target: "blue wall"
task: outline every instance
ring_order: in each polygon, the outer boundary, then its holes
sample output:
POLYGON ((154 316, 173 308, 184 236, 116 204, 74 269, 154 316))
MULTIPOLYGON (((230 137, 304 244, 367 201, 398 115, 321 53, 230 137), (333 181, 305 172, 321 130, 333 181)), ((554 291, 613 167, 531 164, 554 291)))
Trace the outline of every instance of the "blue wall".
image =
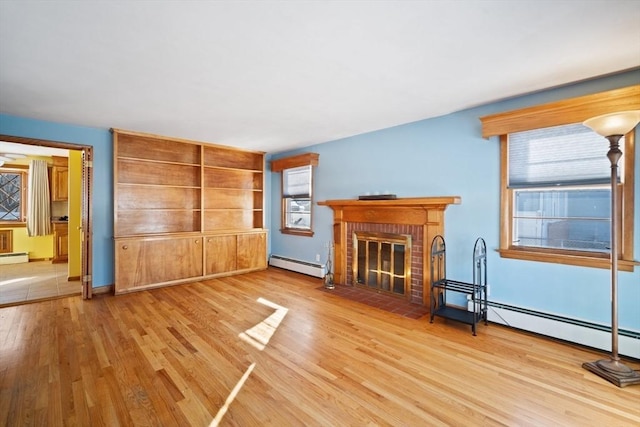
MULTIPOLYGON (((471 280, 471 250, 477 236, 485 237, 489 250, 488 269, 491 301, 608 325, 611 318, 610 291, 610 274, 608 270, 500 258, 495 249, 499 248, 499 190, 500 164, 498 139, 485 140, 481 136, 481 123, 479 118, 483 116, 640 83, 640 71, 629 72, 529 95, 421 121, 286 152, 274 154, 269 158, 279 158, 302 152, 312 151, 320 154, 314 182, 314 200, 351 199, 368 192, 393 193, 400 197, 460 196, 463 203, 447 207, 446 213, 447 267, 449 276, 461 280, 471 280)), ((279 174, 271 172, 271 252, 313 262, 318 254, 326 261, 326 244, 332 240, 332 210, 324 206, 314 206, 314 236, 310 238, 280 234, 279 174)), ((636 267, 634 273, 619 272, 619 320, 621 328, 640 331, 640 267, 636 267)), ((635 209, 634 256, 640 258, 640 209, 635 209)), ((640 204, 640 170, 636 174, 635 194, 636 204, 640 204)), ((640 165, 640 149, 636 149, 636 165, 640 165)), ((603 157, 609 144, 603 139, 603 157)))
MULTIPOLYGON (((315 200, 354 198, 366 192, 390 192, 402 197, 461 195, 462 204, 450 206, 446 213, 446 233, 450 275, 461 280, 471 280, 470 251, 476 236, 483 236, 491 249, 496 249, 499 242, 499 149, 497 139, 482 140, 479 117, 486 115, 640 83, 640 70, 572 85, 417 122, 274 155, 277 158, 311 150, 320 153, 320 162, 315 174, 315 200)), ((610 323, 609 270, 504 259, 492 250, 488 260, 489 268, 490 300, 604 324, 610 323)), ((43 139, 94 146, 93 221, 93 283, 97 287, 114 283, 113 219, 113 151, 109 129, 99 129, 0 115, 0 134, 43 139)), ((314 238, 280 234, 279 174, 268 174, 266 215, 270 230, 269 248, 272 253, 313 261, 318 253, 326 260, 326 244, 332 240, 332 211, 329 207, 314 206, 314 238)), ((640 267, 633 273, 619 272, 619 319, 621 328, 640 331, 640 267)), ((640 209, 636 209, 634 244, 635 258, 640 257, 640 209)), ((636 176, 636 204, 640 203, 640 171, 636 176)), ((635 163, 640 166, 640 148, 635 163)))
POLYGON ((92 203, 93 201, 93 286, 97 287, 114 284, 113 204, 113 158, 112 137, 109 130, 54 123, 5 115, 0 115, 0 134, 63 142, 81 145, 89 145, 93 147, 94 161, 92 203))

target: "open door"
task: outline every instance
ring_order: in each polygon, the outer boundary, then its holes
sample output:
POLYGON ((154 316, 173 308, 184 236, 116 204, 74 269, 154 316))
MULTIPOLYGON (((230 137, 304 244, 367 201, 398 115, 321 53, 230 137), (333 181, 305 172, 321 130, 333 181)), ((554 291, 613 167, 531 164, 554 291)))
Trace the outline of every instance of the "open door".
POLYGON ((92 295, 92 203, 93 163, 93 147, 63 142, 22 137, 7 135, 0 135, 0 140, 5 142, 43 147, 61 148, 62 149, 80 151, 82 152, 82 185, 80 231, 81 247, 81 269, 82 295, 83 299, 90 299, 92 295))
POLYGON ((92 194, 92 186, 93 156, 91 147, 83 147, 82 166, 82 204, 81 209, 82 213, 81 224, 81 237, 82 251, 81 267, 82 295, 83 299, 92 299, 92 293, 92 216, 90 199, 92 194))

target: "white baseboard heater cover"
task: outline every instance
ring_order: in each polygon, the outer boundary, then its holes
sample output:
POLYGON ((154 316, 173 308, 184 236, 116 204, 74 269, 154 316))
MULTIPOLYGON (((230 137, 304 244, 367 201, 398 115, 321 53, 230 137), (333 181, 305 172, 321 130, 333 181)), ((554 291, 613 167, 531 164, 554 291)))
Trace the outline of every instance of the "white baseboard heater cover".
POLYGON ((16 252, 14 253, 10 253, 0 254, 0 265, 7 264, 29 263, 29 258, 28 253, 24 252, 16 252))
MULTIPOLYGON (((611 352, 611 331, 609 326, 601 325, 578 321, 568 321, 559 317, 524 309, 513 309, 506 305, 490 303, 488 309, 488 320, 492 322, 579 344, 611 352)), ((640 332, 628 331, 619 331, 618 340, 618 354, 640 359, 640 332)))
POLYGON ((326 266, 321 264, 308 262, 278 255, 271 255, 269 259, 269 265, 312 276, 320 278, 324 278, 326 274, 326 266))

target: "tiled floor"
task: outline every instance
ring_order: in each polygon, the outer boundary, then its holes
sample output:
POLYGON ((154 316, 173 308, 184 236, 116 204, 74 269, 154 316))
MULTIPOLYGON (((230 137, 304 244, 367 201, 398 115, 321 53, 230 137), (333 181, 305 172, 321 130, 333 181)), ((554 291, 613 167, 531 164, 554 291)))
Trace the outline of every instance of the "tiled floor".
POLYGON ((67 281, 68 264, 53 264, 49 261, 37 261, 27 263, 0 265, 0 306, 63 296, 81 294, 81 281, 67 281))
POLYGON ((405 299, 368 290, 352 286, 340 285, 336 284, 333 290, 326 289, 324 286, 320 289, 326 292, 330 293, 377 308, 395 313, 402 316, 415 319, 420 318, 429 313, 429 308, 419 304, 411 303, 405 299))

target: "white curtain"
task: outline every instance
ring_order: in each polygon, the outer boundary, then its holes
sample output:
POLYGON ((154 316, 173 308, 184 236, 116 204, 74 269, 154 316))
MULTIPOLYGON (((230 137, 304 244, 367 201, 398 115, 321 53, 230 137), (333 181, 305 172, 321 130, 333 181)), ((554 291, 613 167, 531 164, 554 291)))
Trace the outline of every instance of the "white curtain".
POLYGON ((27 224, 28 232, 29 236, 43 236, 51 234, 50 201, 50 196, 47 161, 42 160, 31 160, 30 163, 28 181, 28 201, 27 224))

